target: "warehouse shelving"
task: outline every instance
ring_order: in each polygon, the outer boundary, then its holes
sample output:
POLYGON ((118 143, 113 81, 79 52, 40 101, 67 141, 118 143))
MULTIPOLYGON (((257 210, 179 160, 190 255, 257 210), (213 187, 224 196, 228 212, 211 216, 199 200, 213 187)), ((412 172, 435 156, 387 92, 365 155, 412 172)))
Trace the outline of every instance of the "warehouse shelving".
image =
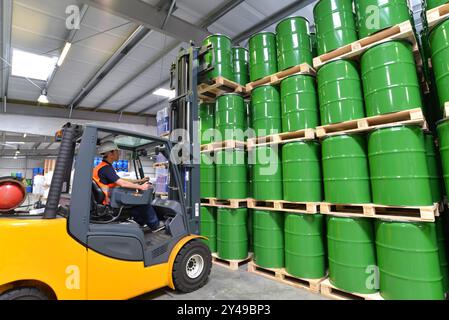
POLYGON ((447 3, 440 6, 427 11, 426 14, 427 22, 429 30, 429 31, 435 26, 441 22, 449 18, 449 3, 447 3))
POLYGON ((253 257, 253 253, 250 252, 247 258, 243 259, 235 260, 229 260, 220 258, 217 253, 212 253, 212 262, 217 265, 224 267, 232 271, 236 271, 240 268, 239 267, 247 263, 251 262, 251 261, 253 257))
POLYGON ((346 133, 347 134, 365 132, 380 128, 401 125, 419 125, 423 127, 423 129, 427 129, 427 125, 421 108, 407 110, 391 113, 358 119, 317 127, 316 132, 318 138, 346 133))
POLYGON ((354 293, 339 289, 330 283, 329 278, 320 283, 320 292, 323 296, 338 300, 384 300, 379 293, 367 294, 354 293))
POLYGON ((333 216, 352 217, 374 218, 387 219, 397 221, 411 221, 434 222, 436 217, 440 216, 440 204, 436 203, 431 206, 389 206, 374 204, 337 204, 322 202, 320 206, 320 213, 333 216))
POLYGON ((246 93, 245 87, 233 81, 227 79, 221 76, 212 79, 212 83, 206 84, 208 83, 201 83, 198 87, 198 97, 205 102, 213 102, 220 96, 227 93, 238 93, 243 95, 247 94, 246 93))
POLYGON ((290 274, 283 268, 266 268, 259 266, 252 261, 248 262, 248 267, 247 271, 267 278, 278 282, 292 286, 297 288, 304 289, 310 291, 314 293, 320 293, 320 287, 322 282, 328 278, 324 277, 319 279, 312 279, 302 278, 296 277, 290 274))
POLYGON ((266 76, 261 79, 251 82, 246 85, 246 93, 251 93, 252 90, 259 86, 266 85, 276 85, 286 78, 292 75, 301 74, 306 74, 315 76, 316 72, 313 67, 306 63, 302 63, 302 64, 292 67, 282 71, 277 72, 271 75, 266 76))

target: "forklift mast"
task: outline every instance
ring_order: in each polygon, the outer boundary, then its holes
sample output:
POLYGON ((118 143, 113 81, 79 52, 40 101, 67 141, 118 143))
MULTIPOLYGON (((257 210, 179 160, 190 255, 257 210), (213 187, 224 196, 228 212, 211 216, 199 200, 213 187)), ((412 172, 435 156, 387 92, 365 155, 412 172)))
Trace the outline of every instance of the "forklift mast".
POLYGON ((199 234, 200 214, 200 151, 199 128, 199 109, 197 88, 201 75, 208 71, 211 67, 202 62, 205 54, 212 49, 211 45, 198 48, 192 42, 188 49, 181 49, 176 60, 172 65, 170 73, 170 86, 171 90, 175 90, 175 98, 170 100, 171 130, 170 139, 176 144, 173 149, 171 163, 177 165, 183 181, 183 185, 176 186, 174 179, 170 179, 169 192, 169 199, 178 200, 178 196, 177 187, 184 188, 184 193, 187 217, 189 222, 191 232, 195 234, 199 234))

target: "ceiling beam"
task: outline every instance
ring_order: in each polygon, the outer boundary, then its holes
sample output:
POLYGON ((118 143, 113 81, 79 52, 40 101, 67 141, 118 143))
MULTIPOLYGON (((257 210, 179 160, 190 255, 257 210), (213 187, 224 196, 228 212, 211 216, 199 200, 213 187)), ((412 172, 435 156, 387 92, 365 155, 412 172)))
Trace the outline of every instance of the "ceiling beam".
MULTIPOLYGON (((150 106, 143 109, 138 112, 137 115, 141 116, 148 112, 152 110, 159 105, 164 102, 169 101, 169 98, 161 98, 160 101, 159 101, 155 103, 150 106)), ((158 87, 162 87, 169 84, 170 79, 168 77, 165 82, 161 82, 158 87)))
MULTIPOLYGON (((33 156, 45 157, 48 156, 57 156, 59 152, 59 148, 55 149, 48 149, 50 150, 42 149, 30 149, 20 150, 20 154, 18 156, 19 158, 33 156)), ((0 153, 0 157, 14 157, 16 154, 16 150, 10 149, 5 149, 0 153)))
POLYGON ((80 104, 97 86, 119 63, 135 49, 137 45, 143 41, 148 35, 151 30, 143 26, 139 26, 126 40, 120 47, 103 65, 96 73, 92 78, 90 78, 80 91, 72 100, 67 106, 71 109, 76 109, 80 104))
POLYGON ((11 143, 9 144, 20 143, 33 143, 37 144, 46 143, 51 143, 55 141, 55 137, 45 136, 31 136, 27 135, 26 137, 23 137, 23 135, 6 135, 6 139, 5 143, 11 143))
POLYGON ((150 29, 153 29, 164 34, 166 34, 181 41, 188 42, 191 40, 195 41, 199 41, 210 34, 206 29, 198 27, 177 17, 171 17, 163 28, 164 21, 166 20, 166 15, 155 7, 147 3, 140 0, 80 0, 81 2, 118 16, 145 26, 150 29))
POLYGON ((317 0, 298 0, 280 10, 272 15, 261 21, 254 26, 242 32, 235 37, 234 36, 233 43, 238 44, 245 40, 246 40, 254 34, 264 30, 266 28, 293 14, 299 10, 312 3, 317 0))
POLYGON ((0 35, 2 39, 1 58, 1 64, 0 62, 1 70, 1 97, 7 97, 8 86, 9 78, 11 70, 11 40, 12 18, 12 0, 2 0, 0 5, 0 9, 1 26, 2 34, 0 35))

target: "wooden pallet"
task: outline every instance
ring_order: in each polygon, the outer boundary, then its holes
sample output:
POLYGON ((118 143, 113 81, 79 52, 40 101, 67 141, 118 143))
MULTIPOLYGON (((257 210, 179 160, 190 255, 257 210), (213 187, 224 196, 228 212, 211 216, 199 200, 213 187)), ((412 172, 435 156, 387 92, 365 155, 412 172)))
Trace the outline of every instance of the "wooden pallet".
POLYGON ((236 260, 229 260, 220 258, 217 253, 212 253, 212 262, 217 265, 227 268, 232 271, 237 271, 241 265, 243 265, 247 263, 252 260, 253 255, 251 252, 246 259, 236 260))
POLYGON ((250 93, 255 88, 262 85, 276 85, 280 83, 284 79, 289 76, 297 74, 303 74, 316 75, 315 71, 307 62, 302 64, 298 65, 276 73, 271 75, 266 76, 258 80, 251 82, 246 85, 246 93, 250 93))
POLYGON ((202 198, 201 200, 201 204, 202 206, 206 206, 224 208, 235 209, 242 208, 246 208, 247 206, 248 199, 227 199, 207 198, 202 198))
POLYGON ((252 199, 248 199, 248 208, 253 209, 259 210, 274 211, 278 211, 294 213, 309 214, 315 214, 319 212, 320 203, 310 202, 290 202, 282 200, 277 200, 265 201, 252 199))
POLYGON ((210 84, 203 83, 198 85, 198 98, 206 102, 211 102, 216 100, 220 96, 227 93, 234 93, 245 94, 245 87, 235 82, 220 76, 221 77, 213 78, 210 84))
POLYGON ((390 28, 386 29, 354 42, 317 57, 313 59, 313 65, 316 70, 326 63, 338 59, 358 59, 365 51, 374 46, 392 40, 408 40, 413 43, 413 51, 418 51, 417 41, 410 21, 406 21, 390 28))
POLYGON ((261 137, 248 139, 247 144, 248 149, 262 146, 282 144, 299 141, 306 140, 311 140, 315 139, 315 129, 304 129, 298 131, 282 133, 261 137))
POLYGON ((320 283, 321 288, 320 289, 322 295, 333 299, 340 300, 384 300, 379 293, 369 294, 364 294, 349 292, 340 289, 336 287, 330 283, 329 279, 326 279, 320 283))
POLYGON ((283 283, 297 288, 304 289, 308 290, 314 293, 320 293, 320 283, 327 278, 325 277, 318 279, 313 279, 299 278, 292 275, 286 272, 285 268, 264 268, 259 266, 252 261, 248 262, 248 272, 252 273, 283 283))
POLYGON ((224 141, 211 143, 210 144, 202 145, 200 146, 201 153, 211 152, 220 150, 231 149, 246 149, 246 147, 247 143, 242 141, 228 140, 224 141))
POLYGON ((427 11, 426 14, 429 32, 429 34, 433 27, 434 27, 441 22, 449 18, 449 3, 447 3, 427 11))
POLYGON ((410 125, 414 124, 422 126, 425 130, 427 126, 422 110, 419 108, 397 112, 369 117, 322 126, 317 127, 316 132, 318 138, 345 133, 352 133, 365 132, 380 128, 398 125, 410 125))
POLYGON ((329 215, 347 217, 359 217, 372 218, 387 219, 397 221, 411 221, 434 222, 436 217, 439 216, 440 204, 436 203, 432 206, 388 206, 372 204, 335 204, 322 202, 320 206, 320 213, 329 215))
POLYGON ((168 168, 169 165, 168 162, 162 162, 160 163, 154 163, 153 166, 154 169, 163 168, 163 169, 168 168))

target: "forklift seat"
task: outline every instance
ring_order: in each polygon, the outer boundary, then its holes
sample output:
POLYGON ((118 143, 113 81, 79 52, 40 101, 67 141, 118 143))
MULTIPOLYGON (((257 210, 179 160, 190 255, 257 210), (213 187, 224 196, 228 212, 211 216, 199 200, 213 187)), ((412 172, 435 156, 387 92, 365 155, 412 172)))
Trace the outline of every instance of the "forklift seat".
POLYGON ((92 192, 94 199, 97 204, 103 204, 103 202, 105 199, 105 195, 102 190, 94 180, 92 180, 92 192))

